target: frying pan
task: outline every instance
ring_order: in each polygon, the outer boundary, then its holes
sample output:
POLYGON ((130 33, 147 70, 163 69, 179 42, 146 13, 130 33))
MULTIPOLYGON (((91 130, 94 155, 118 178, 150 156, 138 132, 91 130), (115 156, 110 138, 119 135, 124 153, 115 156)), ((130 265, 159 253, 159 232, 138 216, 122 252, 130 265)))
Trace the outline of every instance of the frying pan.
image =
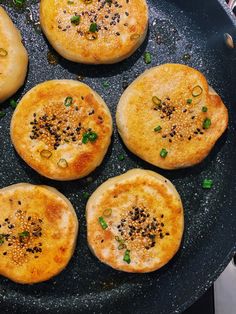
POLYGON ((107 103, 114 117, 117 103, 125 87, 146 69, 152 66, 168 62, 185 63, 198 69, 206 76, 209 82, 222 97, 229 110, 230 120, 228 131, 224 134, 206 160, 193 168, 171 171, 165 171, 152 166, 137 158, 125 148, 115 129, 111 145, 107 155, 101 166, 87 178, 72 182, 56 182, 42 177, 32 170, 18 157, 11 144, 9 134, 9 127, 12 111, 7 102, 3 107, 7 114, 0 121, 0 187, 24 181, 36 184, 47 184, 55 187, 68 197, 75 207, 81 226, 76 251, 67 268, 58 276, 47 282, 30 286, 24 286, 13 283, 6 279, 0 277, 0 313, 81 313, 180 313, 204 293, 225 268, 236 249, 236 186, 235 182, 236 172, 236 138, 235 134, 236 122, 236 50, 227 48, 224 42, 223 34, 228 33, 234 38, 236 34, 234 17, 223 0, 200 0, 196 1, 176 0, 148 0, 150 11, 150 26, 147 39, 140 49, 127 60, 115 65, 97 66, 88 66, 72 63, 58 57, 58 64, 50 64, 47 59, 48 52, 54 52, 38 28, 38 0, 26 1, 26 6, 18 10, 7 1, 0 1, 6 9, 23 34, 23 39, 30 56, 29 72, 25 86, 15 95, 14 99, 19 100, 26 91, 44 80, 57 79, 81 79, 101 94, 107 103), (83 192, 91 193, 105 180, 135 167, 139 167, 156 171, 170 179, 174 183, 182 198, 185 210, 185 231, 181 248, 173 260, 161 270, 147 274, 129 274, 116 271, 102 264, 90 253, 86 241, 85 210, 86 200, 83 192), (211 190, 202 190, 201 183, 206 178, 211 178, 215 184, 211 190), (143 59, 144 50, 152 53, 152 64, 146 65, 143 59), (125 156, 125 160, 119 160, 120 153, 125 156))

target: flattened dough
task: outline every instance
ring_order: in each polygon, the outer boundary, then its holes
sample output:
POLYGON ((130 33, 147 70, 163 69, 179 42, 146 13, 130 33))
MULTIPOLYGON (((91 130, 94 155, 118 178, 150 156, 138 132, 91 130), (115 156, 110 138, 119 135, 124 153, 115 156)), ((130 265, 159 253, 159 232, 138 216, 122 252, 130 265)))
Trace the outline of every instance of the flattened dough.
POLYGON ((113 0, 109 1, 103 0, 76 0, 72 1, 62 0, 41 0, 40 7, 40 22, 43 30, 50 43, 58 53, 67 59, 76 62, 91 64, 109 64, 118 62, 130 56, 142 43, 145 39, 148 27, 148 8, 145 0, 113 0))
POLYGON ((28 61, 28 55, 26 50, 21 41, 22 39, 20 33, 17 29, 4 9, 0 5, 0 103, 4 101, 13 95, 24 83, 27 71, 28 61))
POLYGON ((126 89, 121 98, 117 107, 116 120, 119 132, 126 146, 135 154, 146 161, 161 168, 168 169, 174 169, 192 166, 201 162, 209 153, 218 139, 223 133, 227 127, 228 121, 228 114, 227 109, 220 98, 213 89, 209 87, 205 77, 198 71, 185 65, 177 64, 165 64, 146 71, 140 76, 126 89))
POLYGON ((87 175, 95 169, 102 161, 110 143, 112 131, 112 119, 108 108, 100 96, 88 86, 77 81, 69 80, 56 80, 44 82, 38 85, 32 89, 22 98, 14 112, 11 123, 11 136, 12 142, 20 156, 26 161, 28 165, 44 176, 57 180, 71 180, 78 179, 87 175))
POLYGON ((0 274, 18 283, 27 284, 31 284, 41 282, 47 280, 61 272, 67 265, 74 251, 78 229, 78 221, 74 210, 69 200, 55 189, 47 186, 37 186, 25 183, 20 183, 1 189, 0 191, 0 274))
POLYGON ((86 208, 87 232, 87 239, 92 252, 96 255, 99 260, 115 269, 130 272, 142 273, 154 271, 165 265, 175 254, 178 250, 181 242, 184 227, 183 208, 179 194, 169 180, 154 172, 146 170, 134 169, 126 173, 108 180, 100 186, 92 195, 88 201, 86 208))

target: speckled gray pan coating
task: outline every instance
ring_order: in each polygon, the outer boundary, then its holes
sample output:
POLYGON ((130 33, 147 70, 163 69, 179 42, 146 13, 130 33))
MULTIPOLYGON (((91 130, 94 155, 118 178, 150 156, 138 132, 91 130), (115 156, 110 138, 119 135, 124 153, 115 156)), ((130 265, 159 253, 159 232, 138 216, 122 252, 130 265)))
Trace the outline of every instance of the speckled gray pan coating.
POLYGON ((76 252, 68 266, 60 275, 50 281, 32 286, 23 286, 15 284, 4 278, 0 278, 0 313, 81 313, 179 313, 190 305, 210 286, 227 264, 235 248, 236 230, 236 138, 235 133, 236 109, 236 52, 225 48, 223 40, 223 33, 228 32, 235 36, 236 32, 231 18, 226 14, 222 6, 214 0, 191 1, 149 0, 150 14, 150 30, 147 39, 140 49, 130 58, 122 63, 110 66, 87 66, 71 63, 59 58, 59 65, 50 65, 47 60, 47 53, 51 49, 42 33, 38 31, 38 1, 27 1, 27 9, 18 10, 8 5, 11 1, 0 0, 22 32, 25 44, 30 54, 30 66, 26 84, 22 90, 14 97, 18 100, 32 87, 45 80, 54 79, 76 79, 77 74, 86 77, 83 81, 100 93, 107 103, 114 117, 117 103, 125 85, 131 82, 146 69, 159 64, 169 62, 185 63, 198 69, 205 74, 209 82, 222 97, 229 109, 230 117, 230 126, 228 132, 223 136, 207 159, 199 165, 190 169, 174 171, 165 171, 151 166, 132 155, 123 145, 115 129, 114 135, 110 149, 102 165, 89 177, 79 181, 62 183, 45 179, 28 167, 15 152, 10 142, 9 125, 13 110, 5 104, 7 114, 0 122, 0 187, 24 181, 36 184, 47 184, 55 187, 69 198, 76 210, 81 226, 76 252), (141 275, 121 273, 102 264, 90 253, 86 242, 85 209, 86 200, 82 196, 84 192, 93 192, 103 181, 135 167, 139 167, 156 171, 170 179, 174 183, 182 198, 185 210, 185 231, 182 246, 176 257, 164 268, 153 273, 141 275), (202 190, 201 183, 205 177, 214 180, 214 186, 210 191, 202 190), (145 50, 152 52, 153 59, 151 65, 146 65, 143 60, 143 54, 145 50), (183 54, 190 54, 190 60, 183 61, 183 54), (122 162, 118 160, 120 153, 126 157, 122 162), (103 82, 109 82, 109 87, 103 88, 103 82))

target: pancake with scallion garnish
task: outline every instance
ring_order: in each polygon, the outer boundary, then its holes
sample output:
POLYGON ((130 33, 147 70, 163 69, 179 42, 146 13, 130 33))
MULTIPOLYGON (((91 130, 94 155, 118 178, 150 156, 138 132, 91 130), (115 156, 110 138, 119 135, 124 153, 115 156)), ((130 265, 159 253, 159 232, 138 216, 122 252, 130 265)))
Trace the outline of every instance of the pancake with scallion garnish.
POLYGON ((179 195, 172 183, 162 176, 154 172, 140 169, 133 169, 126 173, 108 180, 100 186, 91 196, 88 201, 86 208, 87 234, 87 240, 91 250, 99 260, 115 269, 130 272, 144 273, 154 271, 165 265, 175 254, 178 250, 181 242, 184 226, 184 220, 182 203, 179 195))
POLYGON ((4 9, 0 5, 0 103, 4 101, 13 95, 23 84, 26 76, 28 63, 28 54, 21 41, 22 39, 20 33, 13 23, 8 15, 4 9))
POLYGON ((47 280, 61 272, 65 268, 74 252, 78 230, 78 220, 72 205, 69 200, 55 189, 47 186, 37 186, 25 183, 21 183, 0 189, 0 259, 0 275, 4 276, 18 283, 27 284, 31 284, 41 282, 47 280))
POLYGON ((11 123, 11 136, 12 142, 16 150, 26 163, 42 175, 55 180, 73 180, 86 176, 96 168, 102 161, 110 143, 112 131, 112 119, 108 108, 100 96, 88 86, 82 83, 71 80, 55 80, 53 81, 48 81, 38 85, 29 91, 20 101, 13 115, 11 123))
POLYGON ((72 1, 62 0, 41 0, 40 5, 40 22, 43 30, 50 43, 58 53, 67 59, 76 62, 91 64, 110 64, 118 62, 130 56, 143 42, 146 36, 148 25, 148 8, 145 0, 76 0, 72 1))
POLYGON ((219 95, 209 86, 205 77, 198 71, 185 65, 177 64, 165 64, 146 71, 131 84, 122 95, 117 108, 116 119, 119 132, 126 146, 135 154, 146 161, 161 168, 168 169, 173 169, 182 168, 195 165, 202 161, 209 153, 219 138, 227 128, 228 120, 228 112, 219 95))

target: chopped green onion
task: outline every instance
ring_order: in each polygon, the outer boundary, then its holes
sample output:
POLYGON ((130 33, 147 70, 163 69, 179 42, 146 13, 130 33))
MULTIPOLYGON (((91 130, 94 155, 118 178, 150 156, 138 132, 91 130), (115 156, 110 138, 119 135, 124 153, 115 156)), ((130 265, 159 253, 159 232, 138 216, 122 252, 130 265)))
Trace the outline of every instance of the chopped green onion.
POLYGON ((153 96, 152 98, 152 102, 156 105, 160 105, 161 103, 161 98, 160 100, 157 96, 153 96))
POLYGON ((204 179, 203 183, 202 181, 202 186, 204 189, 208 189, 212 188, 213 184, 213 180, 209 179, 204 179))
POLYGON ((20 235, 18 236, 23 237, 29 237, 30 233, 28 231, 24 231, 18 234, 20 235))
POLYGON ((208 118, 206 118, 203 123, 203 128, 205 129, 209 129, 209 128, 211 125, 211 120, 208 118))
POLYGON ((187 104, 191 104, 192 103, 192 99, 187 99, 186 103, 187 101, 187 104))
POLYGON ((130 37, 131 40, 135 40, 141 37, 140 36, 139 34, 132 34, 130 37))
POLYGON ((119 161, 123 161, 125 159, 124 155, 120 154, 122 155, 118 155, 118 159, 119 161))
POLYGON ((208 108, 204 106, 203 108, 202 106, 202 112, 207 112, 208 110, 208 108))
POLYGON ((118 247, 118 250, 121 250, 127 247, 126 246, 124 243, 120 243, 118 247))
POLYGON ((203 91, 202 87, 198 85, 194 87, 192 91, 192 95, 193 97, 197 97, 201 95, 203 91))
POLYGON ((159 125, 155 128, 154 129, 155 132, 160 132, 162 129, 163 128, 159 125))
POLYGON ((23 6, 25 1, 26 0, 13 0, 13 3, 18 6, 23 6))
POLYGON ((90 142, 94 142, 96 141, 98 137, 97 133, 93 132, 94 131, 90 131, 83 134, 82 142, 83 144, 87 144, 90 140, 90 142))
POLYGON ((0 118, 2 118, 7 114, 5 112, 1 111, 0 112, 0 118))
POLYGON ((66 98, 64 102, 64 105, 67 107, 71 106, 73 101, 73 98, 70 96, 66 97, 66 98))
POLYGON ((110 208, 106 209, 103 211, 103 216, 107 217, 111 216, 112 212, 112 209, 110 208))
POLYGON ((167 150, 163 148, 160 152, 160 156, 163 158, 167 158, 166 157, 168 153, 168 151, 167 150))
POLYGON ((71 5, 74 4, 74 1, 67 1, 67 4, 71 5))
POLYGON ((72 24, 77 25, 79 25, 81 17, 77 15, 73 16, 72 16, 70 20, 72 24))
POLYGON ((112 0, 105 0, 105 2, 111 4, 112 2, 112 0))
POLYGON ((7 50, 6 50, 2 48, 0 48, 0 57, 6 57, 8 54, 7 50))
POLYGON ((104 88, 108 88, 110 86, 108 82, 106 81, 102 83, 102 84, 104 88))
POLYGON ((185 61, 186 61, 190 60, 191 56, 189 53, 185 53, 182 58, 184 62, 185 61))
POLYGON ((126 250, 124 255, 123 260, 124 261, 129 264, 130 264, 131 261, 130 256, 130 250, 126 250))
POLYGON ((103 230, 104 228, 104 231, 107 227, 108 229, 108 226, 106 222, 103 217, 99 217, 98 219, 100 224, 103 230))
POLYGON ((41 157, 49 159, 52 155, 52 154, 53 153, 48 150, 42 150, 40 153, 41 157))
POLYGON ((87 192, 83 192, 82 196, 83 196, 84 199, 88 199, 90 194, 87 192))
POLYGON ((64 169, 68 167, 68 163, 67 162, 65 159, 60 159, 57 164, 59 167, 64 169))
POLYGON ((0 234, 0 244, 1 246, 4 242, 4 238, 7 236, 4 234, 0 234))
POLYGON ((94 33, 98 31, 98 28, 96 23, 91 23, 89 30, 90 32, 94 33))
POLYGON ((10 105, 14 110, 16 108, 18 103, 16 101, 12 99, 10 101, 10 105))
POLYGON ((152 60, 152 56, 151 56, 150 52, 145 52, 144 55, 144 60, 146 64, 150 64, 152 60))

